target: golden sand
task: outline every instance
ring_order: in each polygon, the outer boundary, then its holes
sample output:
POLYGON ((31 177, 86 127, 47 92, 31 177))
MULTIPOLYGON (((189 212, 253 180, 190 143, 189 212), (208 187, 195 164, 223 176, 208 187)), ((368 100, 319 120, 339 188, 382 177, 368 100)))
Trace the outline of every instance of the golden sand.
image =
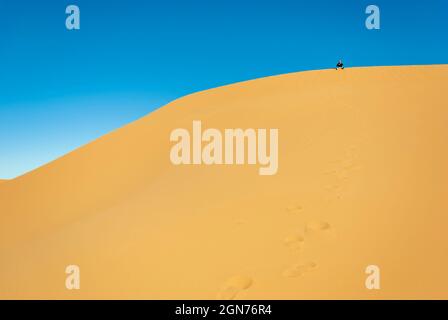
POLYGON ((2 185, 0 189, 0 298, 62 298, 237 299, 287 299, 338 298, 375 299, 448 298, 448 143, 448 66, 361 68, 295 73, 236 84, 190 95, 178 100, 51 163, 2 185), (206 128, 279 128, 279 166, 276 176, 259 176, 256 166, 173 166, 170 161, 170 133, 173 129, 189 127, 194 120, 200 120, 206 128), (73 263, 81 269, 81 290, 65 289, 65 268, 73 263), (381 290, 366 290, 365 267, 378 264, 381 271, 381 290))

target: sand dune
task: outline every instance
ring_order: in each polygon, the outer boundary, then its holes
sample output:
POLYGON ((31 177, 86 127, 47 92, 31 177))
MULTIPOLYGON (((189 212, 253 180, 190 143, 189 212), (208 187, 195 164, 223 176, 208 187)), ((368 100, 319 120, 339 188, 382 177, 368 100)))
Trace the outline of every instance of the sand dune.
POLYGON ((448 66, 361 68, 296 73, 246 82, 197 93, 180 99, 45 166, 2 185, 0 192, 0 298, 185 298, 224 299, 399 298, 448 298, 448 226, 448 151, 448 66), (279 169, 276 176, 260 176, 253 165, 229 166, 173 166, 169 160, 171 131, 176 128, 190 128, 193 120, 201 120, 204 126, 212 128, 279 128, 279 169), (71 263, 81 267, 81 290, 65 290, 65 267, 71 263), (366 290, 364 269, 371 263, 381 268, 381 290, 366 290))

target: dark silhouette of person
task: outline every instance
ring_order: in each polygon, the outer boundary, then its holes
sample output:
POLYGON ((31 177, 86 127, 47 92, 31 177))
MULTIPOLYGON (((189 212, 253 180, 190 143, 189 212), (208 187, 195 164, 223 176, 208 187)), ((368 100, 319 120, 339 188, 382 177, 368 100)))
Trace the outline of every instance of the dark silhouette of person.
POLYGON ((344 65, 342 61, 343 60, 339 60, 339 61, 336 66, 336 70, 340 69, 339 68, 343 70, 344 69, 344 65))

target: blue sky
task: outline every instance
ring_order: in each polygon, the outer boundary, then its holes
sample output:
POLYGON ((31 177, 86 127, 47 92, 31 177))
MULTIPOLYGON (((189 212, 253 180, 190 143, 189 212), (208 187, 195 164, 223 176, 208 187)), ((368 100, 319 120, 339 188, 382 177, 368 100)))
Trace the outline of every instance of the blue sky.
POLYGON ((0 0, 0 178, 13 178, 48 162, 106 133, 147 114, 171 100, 189 93, 235 82, 271 75, 306 70, 332 67, 340 57, 349 66, 428 64, 448 63, 448 0, 373 0, 369 1, 357 0, 332 1, 328 0, 162 0, 158 1, 118 0, 39 0, 0 0), (65 27, 65 7, 70 4, 78 5, 81 12, 81 31, 68 31, 65 27), (371 3, 381 8, 381 30, 368 31, 365 27, 365 9, 371 3))

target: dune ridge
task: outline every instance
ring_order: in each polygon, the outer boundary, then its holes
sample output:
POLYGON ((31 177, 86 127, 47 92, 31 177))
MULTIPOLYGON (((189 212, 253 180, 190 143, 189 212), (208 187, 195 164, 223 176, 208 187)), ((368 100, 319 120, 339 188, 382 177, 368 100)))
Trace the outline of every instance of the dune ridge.
POLYGON ((48 298, 215 299, 311 299, 315 298, 430 299, 447 299, 448 236, 444 229, 447 224, 448 147, 446 143, 448 112, 448 65, 427 66, 355 68, 342 71, 330 70, 294 73, 239 83, 186 96, 51 163, 1 185, 0 194, 0 298, 48 298), (171 130, 190 126, 195 119, 210 128, 279 128, 279 170, 275 176, 258 176, 254 166, 173 166, 169 160, 171 130), (379 265, 382 273, 382 290, 366 290, 364 269, 371 264, 379 265), (70 263, 81 267, 81 290, 66 291, 64 269, 70 263))

